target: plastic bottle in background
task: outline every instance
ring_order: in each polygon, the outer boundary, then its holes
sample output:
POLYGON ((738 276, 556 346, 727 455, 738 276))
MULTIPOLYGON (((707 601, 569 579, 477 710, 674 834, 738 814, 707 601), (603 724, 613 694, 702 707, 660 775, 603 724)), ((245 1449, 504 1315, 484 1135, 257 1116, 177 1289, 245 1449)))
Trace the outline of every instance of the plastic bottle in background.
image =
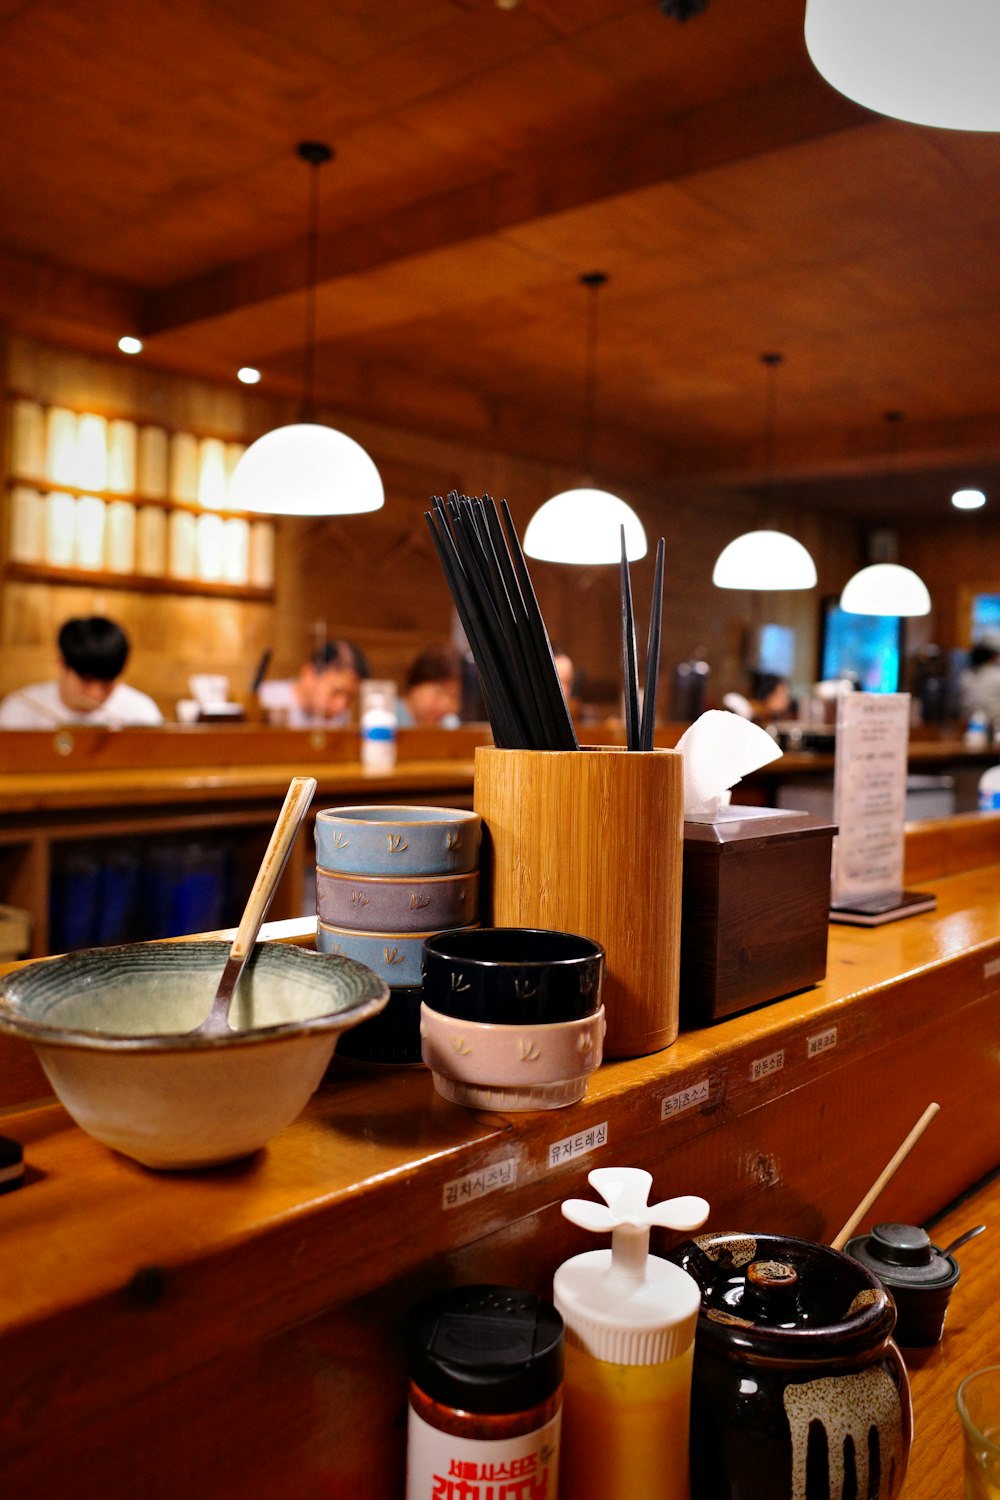
POLYGON ((458 1286, 432 1296, 416 1308, 410 1324, 408 1343, 411 1382, 408 1414, 406 1500, 432 1500, 443 1495, 535 1495, 557 1500, 563 1363, 563 1322, 553 1306, 532 1293, 501 1285, 458 1286))
POLYGON ((967 723, 964 736, 965 747, 972 749, 981 749, 988 748, 990 741, 989 724, 985 714, 976 710, 970 717, 967 723))
POLYGON ((978 805, 980 810, 985 811, 1000 810, 1000 764, 986 770, 980 779, 978 786, 978 805))
POLYGON ((365 769, 374 772, 390 772, 396 764, 397 743, 396 687, 393 681, 367 680, 361 683, 360 714, 361 744, 361 763, 365 769))
POLYGON ((710 1207, 702 1198, 684 1197, 649 1206, 650 1173, 634 1168, 606 1168, 593 1170, 587 1179, 608 1205, 573 1199, 562 1204, 563 1215, 582 1228, 612 1234, 612 1248, 587 1252, 564 1262, 554 1276, 554 1301, 565 1322, 565 1366, 561 1495, 564 1500, 635 1500, 647 1496, 662 1500, 689 1500, 689 1419, 694 1340, 700 1303, 700 1287, 686 1272, 649 1252, 649 1230, 653 1224, 689 1232, 703 1225, 710 1207))

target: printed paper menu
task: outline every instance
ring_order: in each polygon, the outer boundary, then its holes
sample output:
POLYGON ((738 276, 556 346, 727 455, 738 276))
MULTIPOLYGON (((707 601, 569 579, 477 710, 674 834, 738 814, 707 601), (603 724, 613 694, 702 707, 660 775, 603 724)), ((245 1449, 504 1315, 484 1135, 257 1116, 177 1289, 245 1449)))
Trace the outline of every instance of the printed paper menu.
POLYGON ((838 700, 834 801, 838 828, 833 857, 833 903, 844 903, 882 892, 901 890, 903 882, 904 834, 910 695, 855 692, 843 696, 838 700))

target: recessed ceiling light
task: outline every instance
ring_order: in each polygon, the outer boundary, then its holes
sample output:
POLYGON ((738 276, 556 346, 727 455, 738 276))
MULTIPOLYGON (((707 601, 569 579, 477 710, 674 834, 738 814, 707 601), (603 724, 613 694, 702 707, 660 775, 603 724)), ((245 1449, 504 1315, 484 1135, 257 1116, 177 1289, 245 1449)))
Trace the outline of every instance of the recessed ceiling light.
POLYGON ((143 343, 139 338, 132 336, 124 336, 118 340, 118 347, 120 351, 126 354, 133 355, 140 353, 143 348, 143 343))
POLYGON ((959 509, 970 510, 981 508, 986 502, 986 496, 981 490, 973 489, 961 489, 953 493, 951 499, 953 506, 959 509))
POLYGON ((259 383, 261 379, 261 371, 252 367, 241 367, 237 373, 237 377, 240 382, 250 385, 259 383))

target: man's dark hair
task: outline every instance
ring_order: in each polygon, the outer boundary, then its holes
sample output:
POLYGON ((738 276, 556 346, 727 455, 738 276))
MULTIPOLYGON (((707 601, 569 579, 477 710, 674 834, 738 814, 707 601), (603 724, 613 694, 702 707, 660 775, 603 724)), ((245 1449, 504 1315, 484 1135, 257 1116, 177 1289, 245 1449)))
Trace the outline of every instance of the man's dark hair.
POLYGON ((456 648, 448 645, 430 646, 420 653, 411 664, 407 673, 404 690, 408 690, 427 683, 459 681, 461 677, 462 655, 456 648))
POLYGON ((316 670, 320 672, 329 667, 354 670, 361 679, 368 679, 371 675, 370 668, 366 657, 358 646, 346 639, 326 640, 326 642, 314 652, 313 663, 316 670))
POLYGON ((1000 653, 997 647, 987 642, 981 642, 974 645, 970 652, 969 663, 972 668, 976 669, 988 663, 995 661, 1000 653))
POLYGON ((66 666, 80 677, 108 682, 118 678, 124 670, 130 648, 128 637, 120 626, 105 617, 94 616, 72 618, 64 623, 59 632, 57 640, 59 652, 66 666))

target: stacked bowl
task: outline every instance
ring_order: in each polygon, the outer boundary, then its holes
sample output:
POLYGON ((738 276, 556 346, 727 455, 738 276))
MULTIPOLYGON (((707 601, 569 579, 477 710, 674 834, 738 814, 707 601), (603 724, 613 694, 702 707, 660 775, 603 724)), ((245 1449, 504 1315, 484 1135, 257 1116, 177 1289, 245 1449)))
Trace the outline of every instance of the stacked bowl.
POLYGON ((317 947, 323 952, 343 954, 366 965, 390 985, 390 1002, 373 1027, 359 1026, 340 1053, 360 1061, 406 1064, 420 1064, 421 960, 424 940, 443 931, 479 927, 480 818, 469 810, 434 807, 406 806, 353 806, 318 811, 315 824, 317 863, 317 947))

